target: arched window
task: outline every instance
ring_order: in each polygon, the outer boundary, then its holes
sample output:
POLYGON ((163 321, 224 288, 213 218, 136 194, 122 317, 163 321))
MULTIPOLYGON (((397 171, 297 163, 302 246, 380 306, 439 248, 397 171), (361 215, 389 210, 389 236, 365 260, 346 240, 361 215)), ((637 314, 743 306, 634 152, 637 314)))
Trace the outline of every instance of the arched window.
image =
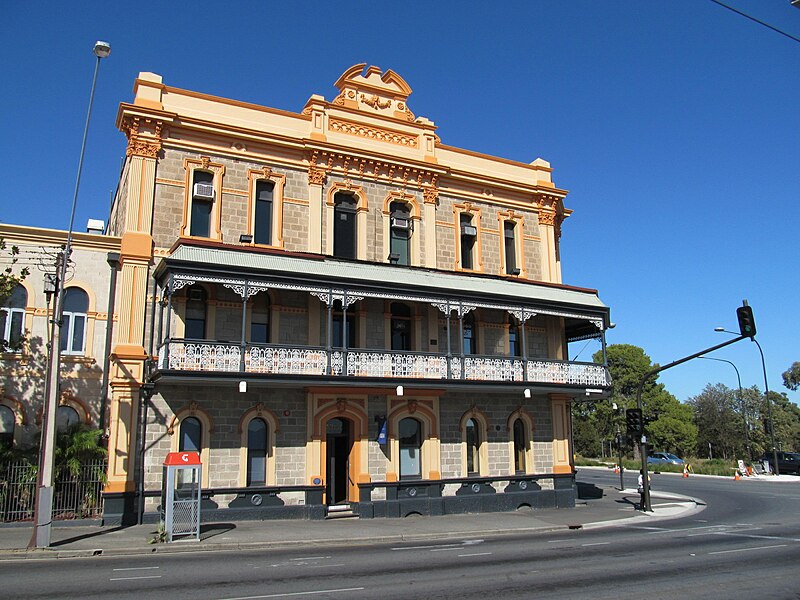
POLYGON ((522 356, 521 349, 521 339, 520 324, 518 319, 512 315, 509 315, 508 325, 509 347, 509 356, 516 357, 522 356))
POLYGON ((267 292, 262 292, 252 297, 251 307, 250 341, 253 343, 269 343, 270 339, 270 300, 267 292))
POLYGON ((423 476, 421 468, 422 428, 421 423, 415 418, 408 417, 400 420, 398 430, 400 459, 399 463, 400 473, 400 479, 419 479, 423 476))
POLYGON ((0 351, 13 351, 18 350, 24 329, 24 321, 25 309, 27 305, 27 290, 21 285, 17 284, 6 302, 4 307, 0 308, 0 351))
POLYGON ((267 180, 258 180, 256 184, 255 209, 254 234, 254 242, 258 244, 272 245, 272 238, 273 216, 273 194, 275 185, 274 182, 267 180))
POLYGON ((408 351, 411 350, 411 310, 407 305, 400 303, 391 303, 391 349, 408 351))
POLYGON ((477 341, 475 321, 473 313, 468 313, 463 319, 463 336, 462 340, 463 344, 463 354, 468 355, 477 354, 477 341))
POLYGON ((513 441, 514 463, 514 471, 517 473, 526 473, 526 463, 527 439, 524 422, 518 418, 513 422, 513 441))
POLYGON ((207 293, 203 287, 195 284, 188 289, 184 323, 185 327, 184 337, 187 339, 197 339, 201 340, 206 338, 207 293))
POLYGON ((71 406, 62 405, 58 407, 56 415, 56 427, 57 431, 62 432, 68 431, 80 423, 80 417, 77 411, 71 406))
POLYGON ((461 258, 461 268, 471 270, 475 268, 474 251, 475 244, 477 237, 477 229, 474 225, 472 215, 463 212, 460 216, 460 236, 461 258))
POLYGON ((339 192, 334 195, 334 221, 333 232, 334 236, 333 253, 335 257, 352 259, 356 258, 357 239, 356 230, 357 201, 353 195, 348 193, 339 192))
POLYGON ((518 275, 519 273, 517 262, 516 225, 515 221, 503 221, 505 269, 507 274, 518 275))
POLYGON ((202 446, 202 425, 199 419, 195 417, 187 417, 181 421, 180 428, 178 452, 201 452, 202 446))
POLYGON ((89 305, 89 298, 85 291, 77 287, 67 288, 64 294, 63 307, 63 323, 61 329, 61 339, 60 343, 62 354, 81 355, 85 353, 85 340, 87 316, 89 305))
POLYGON ((13 445, 15 425, 16 425, 15 415, 11 408, 4 405, 0 405, 0 447, 4 447, 9 448, 13 445))
POLYGON ((482 444, 480 425, 476 419, 470 417, 465 424, 466 458, 466 465, 467 475, 479 475, 481 467, 480 458, 481 442, 482 444))
POLYGON ((389 261, 394 264, 405 265, 409 265, 411 261, 410 256, 410 240, 412 233, 412 223, 408 205, 403 202, 399 202, 395 201, 390 204, 390 248, 389 261))
POLYGON ((260 418, 253 418, 248 425, 247 438, 247 473, 246 486, 261 486, 266 485, 266 472, 268 441, 268 430, 266 422, 260 418))
POLYGON ((211 217, 215 199, 214 174, 208 171, 194 170, 193 172, 191 194, 191 220, 190 235, 198 237, 210 237, 211 217))

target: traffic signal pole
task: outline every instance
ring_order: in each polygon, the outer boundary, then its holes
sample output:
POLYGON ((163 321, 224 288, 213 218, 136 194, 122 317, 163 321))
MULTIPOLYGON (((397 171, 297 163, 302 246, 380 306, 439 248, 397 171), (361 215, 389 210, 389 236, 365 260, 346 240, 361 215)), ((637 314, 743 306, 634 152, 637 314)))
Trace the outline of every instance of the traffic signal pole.
MULTIPOLYGON (((651 370, 641 380, 638 387, 636 396, 637 408, 641 411, 643 408, 641 395, 645 383, 652 377, 661 372, 706 354, 717 350, 742 340, 751 336, 747 335, 740 335, 740 336, 675 361, 668 364, 651 370)), ((644 432, 639 439, 641 453, 643 479, 644 501, 641 509, 644 511, 652 512, 652 507, 650 497, 650 487, 648 478, 647 455, 647 441, 644 432)))

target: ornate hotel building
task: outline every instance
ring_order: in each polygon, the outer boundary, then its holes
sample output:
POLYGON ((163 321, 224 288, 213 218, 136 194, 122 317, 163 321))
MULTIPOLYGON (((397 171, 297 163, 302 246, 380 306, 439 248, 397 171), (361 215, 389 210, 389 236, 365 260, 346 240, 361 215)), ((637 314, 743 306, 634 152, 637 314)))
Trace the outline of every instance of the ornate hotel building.
POLYGON ((316 94, 296 113, 170 87, 153 73, 140 73, 131 103, 120 104, 117 126, 128 138, 127 156, 110 215, 107 233, 120 243, 115 340, 112 354, 108 483, 104 496, 107 523, 157 515, 164 457, 171 451, 197 450, 201 455, 204 518, 323 518, 339 511, 367 518, 573 505, 576 497, 571 449, 570 402, 606 394, 610 384, 606 365, 568 360, 568 342, 592 338, 603 340, 610 313, 595 291, 562 284, 559 247, 567 192, 553 184, 550 165, 541 158, 526 164, 445 145, 430 119, 415 116, 408 103, 412 89, 398 74, 358 64, 339 77, 333 101, 316 94))

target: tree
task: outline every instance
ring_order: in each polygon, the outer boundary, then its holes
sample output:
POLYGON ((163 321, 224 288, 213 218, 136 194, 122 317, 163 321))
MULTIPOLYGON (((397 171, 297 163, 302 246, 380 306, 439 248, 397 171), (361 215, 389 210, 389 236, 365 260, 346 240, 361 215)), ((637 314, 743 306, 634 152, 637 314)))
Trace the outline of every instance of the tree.
MULTIPOLYGON (((597 447, 601 441, 613 439, 619 426, 621 432, 625 434, 624 409, 636 407, 636 395, 640 382, 646 373, 657 367, 640 347, 627 344, 609 345, 606 350, 609 371, 612 379, 612 388, 609 400, 592 403, 573 403, 574 444, 576 451, 582 453, 597 447), (612 409, 615 403, 618 410, 612 409)), ((659 383, 656 378, 650 378, 643 387, 642 398, 645 419, 651 419, 646 429, 652 447, 685 455, 690 454, 696 445, 697 429, 693 422, 691 409, 682 404, 659 383)), ((592 359, 598 363, 602 361, 602 352, 597 352, 592 359)))
POLYGON ((698 430, 697 445, 697 455, 730 459, 747 455, 741 400, 736 398, 734 391, 720 383, 714 385, 708 384, 700 394, 689 399, 688 403, 694 414, 694 422, 698 430))
POLYGON ((8 253, 8 258, 3 257, 2 262, 8 264, 0 273, 0 306, 4 305, 16 287, 29 273, 29 269, 25 267, 15 274, 16 265, 18 261, 19 248, 15 246, 11 246, 9 250, 4 239, 0 237, 0 253, 8 253))
POLYGON ((782 374, 784 385, 787 388, 794 391, 800 389, 800 362, 797 361, 792 364, 790 368, 782 374))

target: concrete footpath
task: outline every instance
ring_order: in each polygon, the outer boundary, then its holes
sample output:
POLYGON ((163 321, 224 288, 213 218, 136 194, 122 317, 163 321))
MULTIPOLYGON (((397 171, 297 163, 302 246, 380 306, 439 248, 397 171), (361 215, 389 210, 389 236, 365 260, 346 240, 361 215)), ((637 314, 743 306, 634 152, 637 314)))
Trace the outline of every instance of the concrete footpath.
POLYGON ((51 532, 51 547, 47 549, 27 549, 32 532, 30 524, 18 524, 0 527, 0 560, 63 558, 257 549, 406 542, 412 541, 473 538, 487 535, 502 535, 615 526, 640 520, 649 521, 685 515, 704 508, 689 497, 655 492, 652 499, 653 513, 646 513, 636 510, 639 496, 635 489, 619 490, 614 487, 579 483, 579 498, 575 509, 542 509, 513 512, 452 515, 398 519, 332 519, 321 521, 289 520, 202 523, 200 540, 187 540, 170 543, 153 543, 158 533, 158 525, 148 524, 125 527, 106 527, 85 522, 54 522, 51 532))

